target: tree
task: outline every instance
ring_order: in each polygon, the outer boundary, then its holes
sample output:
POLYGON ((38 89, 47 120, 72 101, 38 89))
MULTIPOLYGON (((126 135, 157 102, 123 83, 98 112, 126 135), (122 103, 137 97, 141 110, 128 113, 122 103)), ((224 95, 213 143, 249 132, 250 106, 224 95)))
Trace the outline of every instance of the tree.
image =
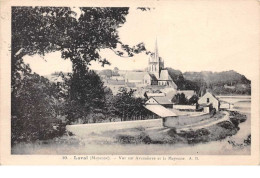
POLYGON ((194 105, 192 104, 197 104, 199 99, 200 98, 196 95, 193 95, 188 101, 189 104, 194 105))
MULTIPOLYGON (((76 18, 76 14, 70 7, 12 7, 12 33, 11 56, 11 87, 12 109, 11 113, 12 117, 12 136, 16 137, 20 134, 19 130, 26 131, 21 124, 27 119, 26 123, 42 133, 37 126, 37 118, 46 122, 53 118, 50 113, 53 108, 48 107, 54 97, 53 93, 55 91, 46 80, 42 81, 35 76, 37 80, 25 77, 31 73, 29 66, 24 63, 22 58, 26 55, 33 55, 38 54, 43 55, 48 52, 61 51, 63 59, 71 59, 73 66, 73 73, 70 80, 71 84, 66 86, 68 90, 67 95, 67 107, 74 111, 69 118, 70 122, 79 117, 84 116, 90 112, 92 108, 97 107, 91 111, 99 113, 104 104, 103 97, 103 86, 98 76, 87 69, 92 60, 97 61, 104 65, 109 63, 106 59, 102 59, 98 52, 105 48, 111 49, 117 55, 124 57, 130 57, 145 50, 144 44, 142 43, 132 47, 121 42, 118 33, 118 28, 126 21, 125 17, 128 13, 128 8, 80 8, 81 12, 79 18, 76 18), (29 85, 24 96, 20 95, 21 91, 24 92, 25 87, 21 88, 22 84, 28 80, 36 83, 29 85), (36 99, 46 104, 41 105, 36 99), (48 91, 49 96, 47 96, 45 91, 48 91), (34 104, 28 104, 32 100, 34 104), (85 89, 89 91, 84 93, 85 89), (21 120, 20 124, 16 123, 21 120)), ((37 131, 33 139, 43 138, 37 131)), ((48 124, 42 124, 43 129, 50 128, 48 124)))
POLYGON ((11 143, 13 144, 17 142, 24 141, 34 141, 38 139, 49 139, 61 135, 65 132, 65 128, 57 118, 59 114, 58 110, 62 109, 58 103, 61 103, 59 95, 60 91, 56 84, 52 83, 49 83, 48 79, 47 79, 36 74, 31 74, 27 73, 18 84, 14 94, 12 95, 11 110, 12 114, 11 121, 12 125, 11 130, 11 143), (55 125, 57 128, 53 129, 55 125))
POLYGON ((18 83, 22 76, 29 66, 27 66, 23 63, 22 56, 38 54, 44 55, 46 53, 54 51, 62 51, 62 58, 71 60, 73 64, 73 73, 80 73, 87 71, 89 63, 93 60, 100 62, 104 65, 109 63, 106 59, 102 59, 99 53, 99 49, 108 48, 115 52, 116 55, 122 56, 126 53, 130 57, 137 53, 141 52, 145 50, 143 43, 138 44, 137 46, 131 47, 122 43, 119 38, 117 29, 125 22, 125 17, 128 13, 128 8, 80 8, 82 13, 80 15, 79 19, 75 18, 75 13, 70 8, 64 7, 12 7, 12 47, 11 51, 12 67, 12 91, 16 91, 18 83), (121 46, 121 51, 117 49, 121 46))
POLYGON ((169 74, 172 79, 178 87, 179 90, 193 90, 197 92, 197 94, 200 90, 200 87, 200 86, 202 86, 197 83, 193 81, 185 79, 185 78, 182 73, 181 71, 170 68, 167 68, 169 72, 169 74))
POLYGON ((78 65, 84 65, 87 67, 92 60, 98 61, 104 65, 109 63, 106 59, 102 59, 99 53, 100 49, 107 48, 113 50, 115 54, 124 57, 125 53, 128 57, 132 57, 135 53, 139 53, 145 50, 144 44, 141 43, 131 48, 130 46, 125 44, 120 41, 118 33, 118 28, 126 21, 125 17, 128 13, 129 8, 96 8, 82 7, 80 8, 81 12, 80 17, 77 19, 74 11, 67 7, 12 7, 12 72, 19 70, 18 61, 25 55, 33 55, 37 53, 43 55, 48 52, 55 51, 62 51, 62 58, 71 60, 73 64, 73 71, 76 71, 78 65))
POLYGON ((143 119, 144 117, 148 117, 152 115, 152 113, 146 109, 144 108, 145 100, 146 99, 140 98, 135 98, 133 94, 134 94, 135 90, 130 89, 128 92, 127 89, 123 88, 116 96, 114 105, 116 110, 115 109, 115 114, 122 119, 121 120, 121 121, 143 119))
POLYGON ((183 105, 187 105, 188 104, 188 100, 185 95, 184 93, 180 93, 182 94, 178 93, 172 98, 172 102, 176 104, 183 105))
POLYGON ((76 121, 80 119, 82 119, 84 123, 88 123, 89 121, 89 117, 90 115, 94 115, 98 113, 102 113, 104 108, 105 108, 105 88, 103 85, 103 83, 98 75, 93 71, 89 70, 85 70, 84 66, 81 67, 84 69, 79 70, 79 72, 74 73, 67 79, 66 80, 66 84, 68 88, 67 96, 65 97, 67 105, 66 113, 68 121, 68 123, 71 123, 76 121))
POLYGON ((48 52, 60 50, 60 46, 57 44, 65 44, 67 37, 64 35, 67 30, 72 28, 76 21, 72 16, 74 12, 69 10, 70 8, 41 7, 40 7, 12 7, 12 41, 11 52, 12 88, 15 89, 16 85, 16 79, 20 77, 22 71, 24 73, 24 66, 22 58, 23 56, 28 55, 40 54, 43 55, 48 52))
POLYGON ((113 94, 111 89, 107 87, 106 87, 104 91, 105 91, 105 110, 104 108, 105 117, 109 119, 110 123, 112 120, 112 119, 116 117, 116 111, 115 102, 115 98, 113 94))
POLYGON ((131 105, 131 99, 133 96, 134 90, 132 90, 132 89, 128 92, 126 88, 122 88, 116 96, 115 104, 116 108, 116 116, 117 114, 120 118, 121 116, 121 121, 126 120, 128 117, 128 112, 131 105))
POLYGON ((119 70, 116 66, 113 70, 113 76, 120 76, 118 72, 119 70))

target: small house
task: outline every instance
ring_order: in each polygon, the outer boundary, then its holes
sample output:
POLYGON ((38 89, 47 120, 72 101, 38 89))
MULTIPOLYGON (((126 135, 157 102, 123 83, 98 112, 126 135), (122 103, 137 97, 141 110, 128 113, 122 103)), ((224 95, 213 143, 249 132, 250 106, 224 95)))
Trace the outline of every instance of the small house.
POLYGON ((146 102, 145 104, 148 105, 161 105, 166 108, 173 108, 173 103, 166 97, 150 97, 146 102))
POLYGON ((220 102, 212 93, 208 92, 198 100, 198 104, 202 106, 208 106, 212 105, 212 108, 215 108, 217 112, 218 110, 219 112, 220 102))
POLYGON ((164 107, 160 105, 148 104, 144 106, 144 107, 152 112, 161 118, 162 118, 162 125, 165 127, 176 127, 176 126, 178 122, 178 115, 171 110, 164 107))

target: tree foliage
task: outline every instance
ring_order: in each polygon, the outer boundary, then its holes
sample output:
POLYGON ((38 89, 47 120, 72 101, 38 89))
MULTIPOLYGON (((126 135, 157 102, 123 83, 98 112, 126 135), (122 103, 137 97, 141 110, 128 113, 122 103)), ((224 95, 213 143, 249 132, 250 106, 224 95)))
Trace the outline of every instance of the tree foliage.
POLYGON ((181 71, 170 68, 167 68, 169 72, 169 74, 172 79, 178 87, 179 90, 193 90, 197 93, 201 92, 200 91, 201 86, 203 86, 203 83, 196 83, 190 80, 185 79, 181 71))
POLYGON ((199 97, 197 95, 193 95, 188 101, 189 104, 192 105, 194 104, 198 104, 199 97))
POLYGON ((198 103, 198 101, 199 97, 195 94, 190 98, 188 99, 185 95, 184 93, 178 93, 172 98, 172 102, 175 104, 184 105, 193 105, 198 103))
POLYGON ((100 78, 94 71, 88 70, 83 70, 80 72, 74 73, 73 72, 67 80, 66 78, 67 95, 65 95, 66 109, 65 107, 68 123, 71 123, 78 120, 78 119, 82 119, 84 124, 88 122, 88 118, 92 114, 102 113, 102 112, 105 107, 105 88, 103 85, 103 83, 100 78))
POLYGON ((61 51, 63 59, 70 59, 73 64, 73 70, 76 70, 78 65, 84 65, 87 67, 92 60, 98 61, 104 65, 110 63, 105 59, 104 59, 99 55, 99 51, 106 48, 110 49, 120 56, 124 56, 125 54, 130 57, 145 50, 143 42, 132 47, 120 41, 118 33, 118 28, 125 23, 129 8, 96 8, 82 7, 80 8, 81 12, 78 19, 76 18, 76 14, 70 7, 12 7, 12 57, 13 71, 17 69, 17 65, 16 61, 25 55, 42 54, 53 51, 61 51))
POLYGON ((145 100, 141 98, 135 98, 133 95, 135 91, 135 90, 130 89, 129 92, 127 89, 123 88, 116 96, 114 106, 115 104, 115 114, 121 118, 121 120, 131 120, 144 119, 146 116, 146 118, 152 115, 151 112, 144 108, 145 100))
POLYGON ((172 99, 172 102, 175 104, 183 105, 187 105, 188 104, 188 100, 185 95, 186 94, 181 93, 177 93, 172 99))
POLYGON ((197 72, 186 72, 183 74, 186 80, 191 80, 195 83, 197 83, 199 87, 200 85, 200 90, 202 95, 205 93, 206 89, 211 92, 217 95, 233 95, 231 94, 240 95, 247 95, 251 94, 251 81, 246 78, 245 76, 238 73, 232 70, 228 71, 220 72, 211 72, 207 71, 197 72))
POLYGON ((110 49, 117 55, 123 57, 131 57, 138 53, 146 50, 143 43, 138 44, 132 47, 119 40, 118 29, 125 23, 129 8, 112 8, 106 7, 102 8, 88 7, 84 7, 80 8, 81 14, 76 14, 70 7, 12 7, 12 33, 11 56, 11 65, 12 114, 12 141, 27 141, 39 139, 47 139, 55 135, 59 135, 52 125, 57 122, 58 115, 66 115, 68 123, 74 122, 76 119, 83 118, 87 121, 93 115, 97 118, 101 119, 108 115, 116 114, 116 110, 113 96, 108 103, 109 95, 105 89, 102 82, 95 72, 88 70, 91 61, 97 61, 104 65, 109 63, 108 59, 104 59, 99 55, 100 49, 110 49), (46 79, 36 74, 32 74, 29 66, 22 61, 25 55, 45 54, 54 51, 61 51, 61 58, 71 60, 73 65, 73 72, 66 80, 64 84, 52 84, 46 79))
POLYGON ((12 125, 11 130, 12 133, 11 138, 12 143, 23 141, 34 141, 38 139, 48 139, 63 134, 65 130, 60 120, 57 119, 59 116, 62 109, 61 105, 60 96, 60 91, 59 87, 55 84, 50 82, 45 78, 35 74, 26 73, 17 85, 16 90, 12 92, 11 111, 12 115, 11 120, 12 125))

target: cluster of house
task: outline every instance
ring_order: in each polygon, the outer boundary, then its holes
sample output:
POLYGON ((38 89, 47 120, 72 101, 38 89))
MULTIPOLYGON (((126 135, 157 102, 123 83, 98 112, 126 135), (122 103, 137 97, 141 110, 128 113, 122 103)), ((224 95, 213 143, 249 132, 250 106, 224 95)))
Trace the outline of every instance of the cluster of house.
POLYGON ((114 94, 118 94, 117 93, 120 89, 121 88, 130 88, 135 90, 135 96, 138 97, 144 97, 145 92, 157 92, 163 90, 166 88, 171 91, 169 92, 173 92, 177 90, 177 86, 173 81, 169 74, 167 69, 164 68, 164 62, 161 57, 159 57, 157 45, 157 43, 156 42, 155 48, 155 52, 149 56, 147 69, 144 71, 114 71, 112 72, 118 74, 114 76, 109 76, 102 73, 99 73, 105 85, 111 89, 113 93, 114 94))
POLYGON ((161 108, 164 108, 182 110, 198 110, 198 105, 203 108, 204 112, 210 112, 211 108, 215 108, 218 112, 220 103, 216 97, 210 93, 206 93, 203 97, 200 98, 197 105, 176 105, 172 102, 172 98, 177 94, 181 94, 183 93, 188 100, 194 95, 196 95, 195 91, 191 90, 178 90, 176 85, 170 76, 168 70, 164 66, 164 61, 159 55, 158 50, 157 43, 156 41, 154 53, 149 56, 148 62, 148 66, 146 71, 121 71, 116 68, 108 75, 104 73, 99 73, 99 74, 103 81, 105 86, 109 87, 115 96, 119 92, 121 88, 134 89, 136 97, 142 97, 147 99, 146 106, 153 108, 151 111, 155 112, 155 110, 165 110, 161 108))
POLYGON ((149 110, 156 115, 163 119, 163 126, 168 127, 174 127, 182 125, 186 125, 186 124, 187 119, 191 119, 191 118, 196 120, 198 118, 200 119, 207 118, 209 113, 214 110, 217 111, 220 109, 220 102, 218 98, 217 98, 212 94, 208 92, 205 95, 200 98, 199 99, 197 104, 195 105, 173 105, 175 104, 169 102, 162 97, 156 96, 149 98, 146 103, 145 108, 149 110), (201 108, 203 112, 201 112, 194 114, 187 114, 187 112, 181 112, 181 110, 197 111, 200 107, 201 108))
POLYGON ((210 110, 216 109, 214 110, 219 111, 220 107, 220 102, 218 98, 211 93, 209 92, 207 92, 204 96, 200 97, 197 103, 198 104, 190 105, 177 105, 168 100, 167 98, 162 95, 164 94, 152 95, 148 96, 148 99, 145 104, 148 105, 153 105, 153 109, 150 111, 154 112, 154 109, 157 110, 157 108, 161 108, 161 106, 167 109, 173 109, 183 111, 183 110, 187 111, 192 111, 201 110, 205 113, 208 113, 212 111, 210 110))

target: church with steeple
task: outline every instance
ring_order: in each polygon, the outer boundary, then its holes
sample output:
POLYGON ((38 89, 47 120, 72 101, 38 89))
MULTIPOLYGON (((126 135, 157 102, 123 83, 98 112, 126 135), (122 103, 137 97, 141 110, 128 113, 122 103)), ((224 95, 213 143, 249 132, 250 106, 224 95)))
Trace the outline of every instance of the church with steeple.
POLYGON ((156 39, 154 53, 150 54, 148 59, 148 63, 147 70, 143 72, 127 72, 125 76, 125 82, 126 84, 130 83, 134 83, 136 85, 142 85, 161 86, 165 86, 171 87, 175 89, 177 89, 177 87, 169 75, 168 70, 164 68, 164 62, 162 58, 159 55, 157 43, 157 41, 156 39))
POLYGON ((157 77, 155 78, 159 78, 160 76, 161 70, 165 69, 164 68, 164 63, 161 57, 159 57, 158 49, 157 44, 157 40, 156 40, 154 53, 153 53, 149 56, 148 63, 148 72, 151 74, 153 74, 157 77))

